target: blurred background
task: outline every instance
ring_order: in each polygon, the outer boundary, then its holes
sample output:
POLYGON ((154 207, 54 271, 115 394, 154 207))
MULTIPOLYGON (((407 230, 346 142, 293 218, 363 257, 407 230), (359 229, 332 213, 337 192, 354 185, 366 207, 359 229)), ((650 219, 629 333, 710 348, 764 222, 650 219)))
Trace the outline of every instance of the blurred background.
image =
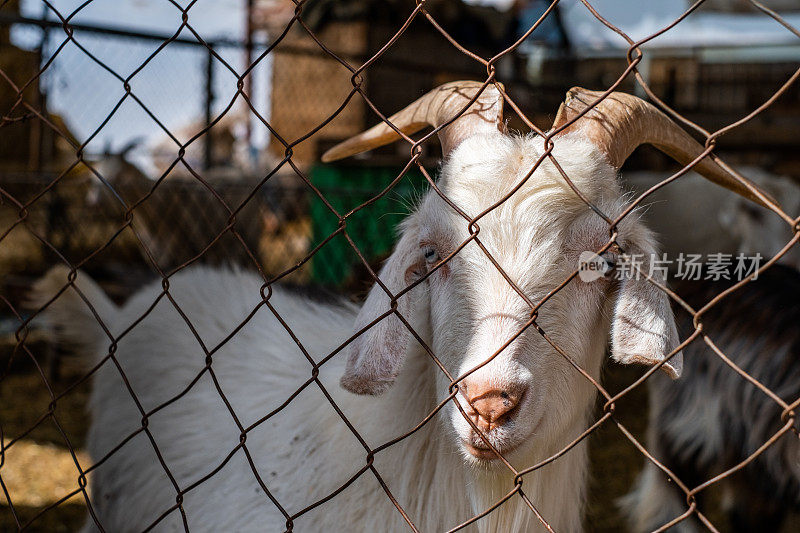
MULTIPOLYGON (((340 230, 340 218, 401 177, 386 195, 346 219, 347 232, 366 259, 376 266, 393 246, 395 226, 428 183, 416 169, 402 173, 410 157, 409 145, 400 143, 332 166, 319 163, 324 149, 380 121, 377 113, 353 88, 353 74, 345 65, 360 66, 385 46, 415 7, 411 0, 308 0, 294 24, 295 4, 288 0, 7 0, 0 2, 0 390, 1 438, 23 439, 8 455, 0 480, 32 521, 31 530, 76 530, 86 512, 79 497, 61 501, 77 484, 68 438, 79 451, 87 423, 83 410, 88 385, 36 328, 25 327, 24 298, 31 283, 57 261, 81 267, 121 302, 140 285, 191 263, 228 264, 261 269, 266 278, 323 287, 358 298, 368 285, 367 271, 340 230)), ((708 0, 681 23, 646 43, 638 71, 661 100, 711 133, 742 118, 769 99, 800 67, 800 39, 745 0, 708 0)), ((625 39, 601 24, 579 0, 564 0, 515 51, 499 61, 497 76, 523 112, 538 127, 547 131, 566 90, 575 85, 602 90, 614 83, 627 67, 625 39)), ((425 19, 418 16, 400 38, 360 75, 363 90, 378 111, 387 116, 439 84, 458 79, 486 79, 485 67, 453 46, 425 19)), ((800 122, 800 93, 796 83, 765 111, 719 138, 715 152, 736 168, 752 167, 792 184, 800 183, 797 126, 800 122)), ((488 59, 510 46, 534 24, 551 4, 542 0, 429 0, 425 7, 448 34, 469 51, 488 59)), ((611 500, 625 492, 637 470, 612 459, 630 450, 603 444, 616 437, 605 427, 593 442, 597 475, 588 529, 615 532, 621 525, 611 500)), ((635 40, 667 26, 689 8, 687 0, 596 0, 591 6, 635 40)), ((627 163, 623 175, 643 170, 665 177, 678 167, 657 151, 641 147, 627 163)), ((800 26, 800 4, 795 0, 766 0, 790 25, 800 26)), ((422 160, 431 174, 437 167, 438 145, 426 143, 422 160)), ((15 524, 0 495, 0 531, 15 524)), ((526 132, 525 123, 509 110, 509 128, 526 132)), ((619 89, 645 96, 629 75, 619 89)), ((633 413, 630 426, 643 428, 633 413)))

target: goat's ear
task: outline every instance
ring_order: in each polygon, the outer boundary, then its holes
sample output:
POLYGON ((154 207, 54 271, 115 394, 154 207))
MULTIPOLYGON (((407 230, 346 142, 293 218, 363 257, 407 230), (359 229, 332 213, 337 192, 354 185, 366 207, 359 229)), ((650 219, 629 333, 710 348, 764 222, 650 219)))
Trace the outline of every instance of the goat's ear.
MULTIPOLYGON (((667 294, 642 274, 637 277, 635 271, 620 281, 620 287, 614 311, 611 335, 611 353, 614 360, 626 364, 636 363, 648 365, 661 363, 680 343, 673 314, 667 294)), ((683 364, 682 353, 678 352, 660 367, 672 378, 677 379, 681 375, 683 364)), ((656 276, 652 276, 658 281, 664 283, 656 276)), ((642 267, 642 272, 647 272, 646 268, 642 267)))
MULTIPOLYGON (((382 319, 353 340, 345 371, 341 379, 341 385, 352 393, 378 395, 382 393, 393 383, 401 368, 406 350, 412 338, 408 328, 393 312, 382 319)), ((392 254, 379 273, 379 279, 394 296, 420 277, 425 262, 421 262, 417 232, 407 227, 392 254)), ((384 289, 376 283, 372 288, 356 319, 354 331, 358 332, 391 309, 391 299, 384 289)), ((420 297, 420 289, 414 289, 397 299, 397 310, 411 325, 417 311, 414 301, 420 297)))

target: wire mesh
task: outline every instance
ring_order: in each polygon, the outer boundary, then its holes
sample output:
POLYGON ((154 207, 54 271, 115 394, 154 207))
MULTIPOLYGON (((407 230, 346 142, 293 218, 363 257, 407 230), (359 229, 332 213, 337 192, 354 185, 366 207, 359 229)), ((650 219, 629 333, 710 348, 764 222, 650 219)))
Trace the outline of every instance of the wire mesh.
MULTIPOLYGON (((478 223, 509 200, 513 192, 479 215, 471 217, 440 192, 420 148, 433 137, 433 131, 417 141, 404 134, 405 166, 384 190, 352 206, 337 203, 336 192, 317 185, 299 159, 311 159, 308 140, 316 140, 321 129, 345 113, 352 114, 357 127, 345 126, 335 134, 341 138, 364 128, 360 118, 347 103, 356 101, 364 113, 389 124, 387 112, 367 88, 370 72, 415 23, 430 25, 447 44, 484 72, 483 88, 496 87, 516 120, 543 138, 545 150, 523 182, 546 160, 556 164, 552 152, 558 130, 544 131, 522 112, 513 89, 506 90, 499 67, 558 6, 557 0, 520 38, 489 58, 478 55, 449 34, 429 11, 426 0, 408 6, 406 19, 374 55, 362 61, 337 55, 304 20, 305 0, 294 1, 294 10, 282 32, 243 69, 237 69, 192 27, 193 3, 170 2, 181 22, 173 35, 125 67, 94 53, 69 22, 92 2, 85 2, 68 14, 42 2, 61 27, 52 57, 44 57, 33 73, 18 73, 2 65, 0 76, 14 98, 3 111, 0 131, 10 131, 22 122, 33 123, 70 149, 71 159, 59 172, 40 173, 39 181, 4 179, 2 192, 4 215, 0 249, 34 247, 45 265, 67 265, 70 275, 61 292, 75 285, 78 270, 90 268, 100 255, 111 259, 118 272, 138 268, 161 281, 159 297, 121 333, 113 334, 92 309, 108 339, 106 356, 67 387, 54 387, 30 325, 52 302, 27 314, 16 297, 2 296, 5 311, 15 316, 13 359, 24 359, 33 365, 50 402, 23 433, 1 439, 0 482, 14 525, 20 530, 35 529, 47 513, 76 497, 84 501, 96 529, 105 530, 89 485, 90 476, 134 438, 146 438, 159 469, 174 489, 174 502, 164 502, 162 514, 138 518, 146 531, 162 527, 168 517, 180 516, 180 523, 188 532, 191 520, 184 503, 200 485, 211 483, 233 458, 246 461, 261 492, 260 505, 276 507, 290 532, 306 513, 333 502, 362 476, 373 476, 388 500, 412 531, 418 518, 408 511, 378 466, 381 453, 416 435, 447 405, 452 403, 514 480, 484 509, 461 523, 443 524, 449 532, 464 529, 519 500, 543 528, 551 531, 550 518, 539 513, 536 497, 525 493, 525 480, 555 461, 570 461, 575 447, 592 434, 613 425, 660 474, 670 478, 685 498, 685 512, 659 527, 659 532, 684 521, 698 520, 712 532, 718 529, 697 502, 709 489, 751 465, 784 440, 799 438, 795 411, 800 398, 785 397, 740 366, 719 348, 720 344, 704 326, 704 320, 774 265, 800 238, 800 217, 768 202, 794 234, 784 249, 740 281, 729 284, 693 305, 651 278, 647 278, 689 314, 693 328, 671 355, 691 344, 705 343, 727 369, 743 377, 739 385, 770 404, 770 436, 708 479, 686 479, 652 452, 653 442, 641 442, 614 411, 623 399, 635 394, 661 365, 654 366, 618 393, 611 393, 537 322, 539 309, 577 279, 577 269, 539 300, 531 300, 481 241, 478 223), (415 317, 402 315, 397 301, 430 275, 394 294, 382 283, 362 249, 357 216, 391 191, 410 171, 418 171, 428 186, 459 214, 470 236, 436 268, 445 268, 470 241, 476 245, 528 307, 529 319, 481 364, 459 375, 451 373, 413 327, 415 317), (511 465, 455 399, 464 380, 496 357, 520 335, 535 331, 575 368, 573 379, 589 381, 601 398, 602 408, 598 417, 568 444, 538 464, 511 465), (430 355, 430 366, 448 382, 448 393, 412 429, 395 428, 395 437, 377 445, 368 444, 319 378, 321 369, 367 331, 392 316, 398 318, 430 355), (275 496, 275 486, 286 481, 259 470, 248 446, 248 438, 312 388, 319 392, 354 436, 361 462, 350 479, 300 508, 275 496), (346 243, 362 269, 385 291, 392 305, 380 317, 317 361, 310 355, 279 306, 272 306, 273 286, 302 272, 333 238, 346 243), (270 313, 286 330, 308 362, 308 377, 280 406, 253 420, 244 419, 229 399, 215 371, 214 356, 244 329, 258 311, 270 313), (162 51, 186 33, 204 48, 229 79, 228 99, 210 121, 186 138, 178 139, 153 107, 170 105, 136 87, 136 73, 161 57, 162 51), (317 54, 307 60, 332 62, 350 72, 350 85, 343 91, 324 92, 324 113, 288 109, 299 116, 295 131, 277 131, 247 91, 247 77, 279 50, 290 31, 300 31, 314 42, 317 54), (128 377, 130 369, 116 357, 118 344, 158 305, 171 305, 191 331, 205 360, 185 389, 154 405, 144 405, 128 377), (230 260, 258 271, 262 283, 259 301, 242 323, 212 344, 170 291, 174 276, 199 262, 222 263, 230 260), (230 426, 233 446, 220 451, 222 459, 185 484, 163 456, 150 420, 182 402, 203 379, 208 381, 228 418, 214 422, 230 426), (122 93, 83 140, 75 139, 47 114, 33 91, 58 55, 67 49, 77 51, 118 82, 122 93), (174 144, 162 166, 161 176, 132 187, 114 180, 86 149, 125 103, 145 112, 174 144), (202 162, 188 155, 235 107, 242 104, 261 129, 267 130, 282 156, 255 178, 230 184, 213 182, 202 162), (14 451, 32 431, 49 425, 68 450, 75 472, 69 490, 56 501, 25 515, 19 511, 4 476, 14 451), (73 397, 102 369, 111 369, 132 402, 136 427, 102 457, 85 457, 65 421, 73 397), (315 240, 297 214, 312 203, 324 210, 336 226, 315 240), (75 207, 86 203, 95 186, 94 211, 75 207), (184 174, 181 179, 166 179, 176 167, 184 174), (291 186, 275 185, 286 176, 291 186)), ((785 95, 796 95, 798 68, 771 93, 758 92, 758 102, 745 98, 750 114, 712 132, 683 116, 658 97, 637 69, 647 54, 641 47, 692 14, 704 1, 698 1, 660 31, 636 42, 596 11, 589 1, 581 0, 582 7, 628 42, 624 66, 592 108, 621 86, 632 82, 663 110, 703 140, 706 154, 713 156, 718 138, 742 127, 785 95)), ((699 158, 633 201, 616 219, 588 201, 564 174, 581 200, 605 221, 610 237, 598 254, 618 246, 616 228, 647 196, 692 168, 699 158)), ((775 12, 753 0, 751 5, 800 38, 800 32, 775 12)), ((721 99, 702 94, 696 100, 725 108, 737 95, 721 99)), ((710 72, 706 90, 712 93, 718 72, 710 72)), ((284 87, 312 91, 299 80, 284 87)), ((281 67, 293 76, 291 61, 281 67)), ((87 103, 87 113, 99 110, 87 103)), ((0 384, 9 379, 6 369, 0 384)))

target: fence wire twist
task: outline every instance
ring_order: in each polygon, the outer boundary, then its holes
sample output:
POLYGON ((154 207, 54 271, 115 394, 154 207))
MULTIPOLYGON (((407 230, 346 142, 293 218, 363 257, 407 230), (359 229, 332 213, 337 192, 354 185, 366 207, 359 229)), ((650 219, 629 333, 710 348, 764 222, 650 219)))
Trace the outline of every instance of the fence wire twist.
MULTIPOLYGON (((660 30, 637 42, 600 14, 588 0, 580 2, 603 25, 625 39, 627 66, 590 109, 631 77, 660 109, 704 139, 705 150, 699 157, 634 200, 624 212, 614 219, 588 200, 553 157, 554 137, 580 117, 552 131, 542 131, 529 119, 498 77, 498 62, 515 51, 560 3, 555 0, 538 20, 510 46, 490 58, 481 57, 460 43, 426 10, 426 0, 418 0, 394 35, 370 58, 358 66, 333 52, 303 19, 305 0, 294 0, 294 14, 280 34, 243 71, 237 71, 191 26, 190 15, 196 0, 184 6, 171 0, 182 21, 171 37, 163 42, 128 76, 121 75, 79 42, 70 23, 92 0, 85 2, 70 14, 60 13, 48 0, 42 2, 63 27, 62 41, 33 77, 23 81, 0 69, 0 77, 18 95, 11 109, 4 109, 0 129, 21 121, 36 120, 73 147, 73 163, 43 185, 36 195, 23 201, 2 190, 3 199, 17 210, 17 219, 0 237, 0 245, 16 227, 23 227, 70 270, 69 282, 59 294, 73 286, 79 270, 118 240, 123 232, 132 231, 152 270, 161 278, 162 292, 147 310, 118 335, 113 335, 93 308, 94 314, 108 338, 108 353, 76 382, 57 394, 51 386, 48 376, 27 342, 31 323, 56 297, 27 317, 6 296, 1 297, 6 308, 21 324, 16 332, 15 354, 26 356, 34 364, 49 395, 49 407, 24 433, 3 441, 0 457, 0 484, 19 530, 29 528, 45 513, 77 495, 82 496, 97 528, 104 530, 87 492, 87 477, 132 439, 141 433, 147 437, 175 493, 175 502, 145 528, 151 531, 172 513, 180 513, 185 530, 190 529, 183 503, 185 495, 217 474, 240 450, 263 492, 284 517, 289 532, 298 518, 337 496, 363 474, 373 475, 411 530, 418 530, 373 463, 378 454, 421 430, 451 401, 514 478, 508 492, 482 512, 449 530, 458 531, 490 514, 513 498, 520 498, 548 531, 551 527, 524 491, 525 477, 563 456, 603 425, 614 424, 631 444, 650 462, 676 483, 686 498, 686 512, 659 528, 659 532, 694 516, 714 532, 716 528, 697 506, 697 495, 747 466, 785 434, 796 433, 796 412, 800 399, 784 399, 734 363, 703 330, 703 318, 713 309, 778 260, 800 237, 800 221, 768 201, 772 210, 794 230, 793 239, 756 272, 716 296, 697 310, 665 286, 647 277, 693 317, 695 330, 670 356, 701 338, 726 365, 766 396, 781 410, 781 428, 742 462, 695 486, 688 485, 650 452, 614 414, 617 403, 641 385, 664 363, 652 368, 618 394, 611 394, 537 323, 538 309, 577 277, 577 269, 539 301, 532 301, 504 270, 480 239, 480 222, 525 183, 545 160, 550 160, 576 195, 607 224, 609 238, 598 254, 617 246, 617 225, 650 195, 689 171, 702 157, 710 156, 734 176, 742 177, 713 154, 718 138, 760 114, 791 88, 800 74, 799 68, 774 94, 746 116, 716 131, 709 131, 681 115, 658 98, 637 69, 645 55, 642 46, 676 26, 704 3, 700 0, 660 30), (530 310, 529 318, 518 331, 484 362, 459 376, 452 375, 398 309, 398 299, 426 280, 431 273, 395 294, 381 281, 352 237, 349 223, 354 215, 388 194, 413 167, 420 171, 429 185, 462 218, 470 236, 435 268, 443 268, 470 242, 474 242, 530 310), (486 69, 482 90, 493 85, 520 120, 543 140, 544 152, 513 190, 477 216, 471 217, 439 190, 431 172, 422 164, 422 149, 445 124, 415 141, 394 126, 364 90, 364 74, 405 34, 412 22, 425 20, 457 50, 486 69), (602 415, 566 446, 545 460, 521 469, 512 467, 455 399, 460 382, 488 363, 528 329, 536 330, 603 398, 602 415), (132 201, 115 196, 123 211, 122 221, 102 245, 76 262, 67 257, 31 221, 33 206, 82 164, 113 193, 113 185, 86 156, 86 149, 125 101, 133 101, 173 142, 177 155, 145 194, 132 201), (374 448, 365 441, 319 379, 320 368, 347 348, 360 334, 393 315, 401 321, 449 381, 449 393, 415 427, 374 448), (288 513, 259 472, 248 447, 248 435, 282 410, 308 387, 317 387, 363 448, 364 465, 340 487, 295 513, 288 513), (345 238, 371 277, 390 297, 391 308, 320 360, 316 362, 271 302, 272 286, 304 266, 327 243, 340 234, 345 238), (372 112, 401 136, 410 149, 406 165, 385 189, 350 211, 340 213, 293 159, 295 147, 335 119, 353 98, 361 98, 372 112), (296 139, 285 139, 257 109, 247 91, 247 77, 298 26, 328 56, 350 72, 352 88, 337 109, 315 127, 296 139), (248 426, 239 418, 215 374, 214 357, 263 307, 285 328, 309 363, 308 378, 281 405, 248 426), (130 81, 186 30, 205 47, 216 62, 236 77, 236 93, 202 130, 183 144, 135 93, 130 81), (276 274, 266 272, 250 242, 236 223, 246 206, 277 173, 290 169, 338 221, 338 227, 296 263, 276 274), (209 346, 170 292, 173 275, 199 261, 220 239, 233 236, 263 280, 260 303, 224 340, 209 346), (205 365, 184 390, 149 411, 142 405, 117 357, 117 345, 164 299, 180 314, 205 356, 205 365), (179 401, 207 374, 239 431, 238 442, 218 465, 212 465, 191 484, 181 486, 161 454, 148 422, 157 413, 179 401), (144 203, 166 184, 166 177, 179 166, 206 189, 226 213, 226 221, 207 246, 179 264, 165 270, 135 223, 144 203), (232 204, 186 158, 186 152, 226 116, 240 101, 283 148, 283 158, 232 204), (69 43, 79 48, 83 54, 120 83, 125 92, 103 122, 82 142, 76 142, 26 95, 69 43), (56 410, 65 397, 90 379, 102 366, 114 366, 141 415, 140 427, 91 464, 82 464, 56 410), (56 425, 78 472, 77 487, 26 521, 20 517, 2 475, 7 451, 48 420, 56 425)), ((800 32, 772 10, 753 0, 751 4, 800 39, 800 32)))

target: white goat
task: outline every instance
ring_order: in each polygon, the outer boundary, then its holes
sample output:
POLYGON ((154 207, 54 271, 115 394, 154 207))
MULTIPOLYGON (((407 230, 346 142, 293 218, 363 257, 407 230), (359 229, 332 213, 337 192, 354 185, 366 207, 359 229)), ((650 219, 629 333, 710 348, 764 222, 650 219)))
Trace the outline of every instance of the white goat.
MULTIPOLYGON (((690 173, 650 194, 641 204, 647 207, 642 216, 645 222, 656 234, 662 249, 669 260, 676 261, 680 253, 708 255, 717 253, 736 254, 761 254, 764 262, 778 253, 794 237, 791 228, 783 219, 766 209, 715 186, 694 173, 690 173)), ((784 210, 792 217, 800 215, 800 186, 787 177, 772 175, 760 169, 748 167, 737 170, 749 178, 763 190, 779 200, 784 210)), ((623 185, 630 188, 638 195, 665 179, 669 178, 671 173, 643 172, 624 172, 621 176, 623 185)), ((794 246, 780 259, 781 263, 800 269, 800 246, 794 246)))
MULTIPOLYGON (((128 382, 109 360, 96 373, 90 404, 93 420, 88 440, 91 456, 101 464, 91 473, 93 511, 102 525, 111 530, 139 530, 161 518, 159 529, 182 530, 182 515, 174 508, 178 494, 154 450, 154 443, 182 494, 179 500, 191 531, 279 531, 288 527, 301 531, 400 531, 407 527, 374 473, 421 532, 451 528, 486 510, 515 488, 514 476, 492 448, 519 470, 555 455, 586 429, 597 390, 533 326, 521 331, 532 310, 487 257, 486 249, 531 302, 538 302, 576 270, 581 251, 601 249, 609 240, 609 224, 584 204, 547 159, 509 198, 478 221, 479 235, 470 241, 467 221, 431 190, 405 222, 394 252, 380 272, 382 285, 397 297, 395 307, 383 287, 375 285, 360 311, 346 303, 319 303, 274 286, 267 302, 297 337, 296 342, 260 298, 261 279, 249 274, 195 267, 169 279, 169 292, 209 350, 234 333, 210 358, 158 283, 145 288, 119 310, 82 274, 74 283, 118 341, 114 355, 128 382), (367 452, 330 403, 329 396, 372 450, 413 429, 448 396, 451 383, 418 340, 422 340, 452 377, 466 374, 455 397, 465 417, 453 401, 413 434, 376 453, 369 473, 367 452), (349 358, 337 353, 319 368, 319 377, 283 407, 286 400, 314 375, 308 356, 319 363, 355 332, 361 332, 349 345, 349 358), (222 391, 246 432, 246 440, 217 390, 222 391), (127 386, 148 414, 143 432, 142 415, 127 386), (419 337, 412 336, 401 315, 419 337)), ((389 119, 408 135, 430 124, 439 128, 445 159, 436 188, 472 218, 514 191, 544 151, 541 138, 503 133, 501 93, 493 86, 458 81, 434 90, 389 119)), ((674 321, 666 294, 644 278, 613 279, 609 275, 588 283, 575 278, 539 308, 535 323, 583 370, 597 380, 610 334, 613 359, 623 363, 659 364, 674 378, 682 371, 674 321)), ((585 197, 613 218, 624 208, 616 171, 636 145, 646 142, 665 148, 682 161, 691 161, 702 148, 654 107, 630 95, 613 93, 583 118, 571 121, 601 94, 574 88, 557 116, 553 156, 585 197)), ((523 476, 522 491, 554 530, 580 531, 588 459, 583 441, 558 460, 523 476)), ((66 339, 83 343, 99 362, 112 343, 82 298, 70 286, 47 309, 66 339)), ((540 531, 543 526, 518 494, 471 526, 478 531, 540 531)), ((393 130, 381 124, 331 150, 325 159, 344 157, 399 138, 393 130)), ((647 254, 655 251, 650 232, 632 216, 619 222, 617 243, 623 250, 647 254)), ((708 159, 697 165, 708 177, 748 195, 748 190, 708 159)), ((37 289, 40 304, 65 284, 65 271, 54 270, 37 289)))

